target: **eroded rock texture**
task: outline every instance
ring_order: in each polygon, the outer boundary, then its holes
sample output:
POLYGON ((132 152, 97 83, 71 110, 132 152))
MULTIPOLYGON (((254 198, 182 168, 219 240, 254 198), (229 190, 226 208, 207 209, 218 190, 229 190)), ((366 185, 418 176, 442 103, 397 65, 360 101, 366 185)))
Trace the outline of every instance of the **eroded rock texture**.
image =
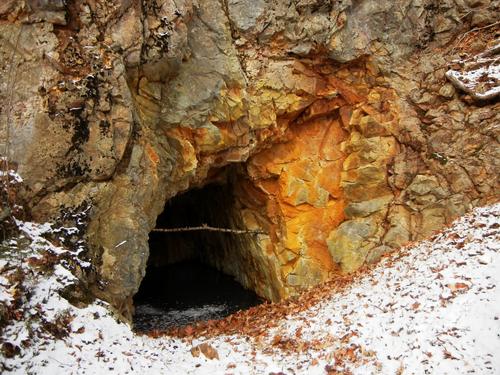
POLYGON ((232 182, 236 211, 233 223, 249 228, 267 231, 214 262, 268 299, 278 300, 342 272, 349 272, 412 240, 423 239, 472 207, 498 198, 499 152, 499 103, 478 103, 454 89, 444 76, 451 58, 480 52, 498 39, 498 3, 486 0, 411 1, 233 0, 117 0, 111 1, 89 0, 9 0, 0 5, 1 116, 3 153, 25 181, 16 198, 34 219, 71 221, 71 213, 89 212, 84 230, 93 267, 82 277, 95 294, 111 302, 125 317, 131 314, 131 298, 138 289, 148 260, 148 235, 167 200, 191 188, 219 180, 224 166, 239 164, 232 182))

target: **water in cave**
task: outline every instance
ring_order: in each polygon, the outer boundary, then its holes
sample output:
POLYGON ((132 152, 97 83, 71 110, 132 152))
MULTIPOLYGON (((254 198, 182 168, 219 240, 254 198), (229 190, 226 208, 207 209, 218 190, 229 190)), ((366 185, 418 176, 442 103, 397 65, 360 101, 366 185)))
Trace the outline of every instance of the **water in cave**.
MULTIPOLYGON (((135 310, 134 325, 137 331, 161 330, 193 323, 197 321, 222 318, 242 309, 246 309, 263 302, 254 292, 246 289, 229 274, 234 267, 234 256, 247 240, 240 235, 225 233, 199 231, 201 232, 160 233, 153 232, 149 235, 150 255, 145 277, 134 299, 135 310), (231 257, 226 256, 231 251, 231 257)), ((174 198, 167 203, 164 211, 157 220, 157 228, 195 227, 203 224, 224 228, 235 228, 239 226, 230 185, 216 185, 212 184, 200 189, 195 189, 174 198)))

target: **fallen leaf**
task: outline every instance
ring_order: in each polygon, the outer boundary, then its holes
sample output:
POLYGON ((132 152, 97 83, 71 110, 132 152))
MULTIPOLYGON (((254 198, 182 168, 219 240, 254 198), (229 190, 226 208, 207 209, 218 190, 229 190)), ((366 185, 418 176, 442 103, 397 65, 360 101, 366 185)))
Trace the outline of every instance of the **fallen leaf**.
POLYGON ((199 357, 200 353, 204 355, 207 358, 212 360, 215 359, 219 360, 219 356, 217 350, 207 343, 203 343, 196 346, 191 349, 191 354, 195 357, 199 357))
POLYGON ((459 282, 455 283, 447 284, 447 287, 453 292, 455 292, 459 290, 467 290, 471 287, 470 286, 466 284, 461 282, 459 282))
POLYGON ((282 338, 282 336, 280 335, 275 335, 273 338, 271 343, 273 346, 276 345, 281 342, 282 338))

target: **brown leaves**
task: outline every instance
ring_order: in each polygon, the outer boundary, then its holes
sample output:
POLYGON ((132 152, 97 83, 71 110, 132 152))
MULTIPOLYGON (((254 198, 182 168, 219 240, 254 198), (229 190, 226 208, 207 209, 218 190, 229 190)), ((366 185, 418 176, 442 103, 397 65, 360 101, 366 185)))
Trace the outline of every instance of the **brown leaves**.
POLYGON ((66 337, 70 334, 71 330, 71 326, 70 324, 75 317, 67 312, 63 312, 56 317, 52 322, 48 321, 43 321, 42 326, 45 331, 49 333, 57 339, 61 339, 66 337))
POLYGON ((20 348, 16 345, 13 344, 9 342, 4 342, 2 346, 2 351, 5 357, 7 358, 11 358, 15 356, 20 354, 20 348))
POLYGON ((164 332, 160 330, 156 329, 154 329, 147 332, 147 336, 151 337, 152 338, 158 338, 162 336, 163 336, 164 332))
POLYGON ((194 333, 194 329, 193 326, 189 325, 188 324, 185 328, 184 326, 184 333, 186 336, 190 336, 194 333))
POLYGON ((445 359, 450 359, 457 360, 460 359, 454 356, 447 350, 443 350, 443 355, 445 359))
POLYGON ((351 346, 341 348, 336 351, 335 350, 334 357, 337 363, 341 363, 345 361, 347 361, 353 363, 357 360, 358 356, 359 349, 360 349, 359 345, 353 344, 349 345, 351 346))
POLYGON ((23 303, 27 291, 24 283, 26 275, 21 267, 4 267, 0 272, 5 277, 9 284, 5 286, 13 299, 9 302, 0 304, 0 330, 3 326, 7 325, 10 320, 15 320, 19 321, 24 319, 25 313, 23 303))
POLYGON ((191 354, 195 357, 199 357, 200 354, 202 354, 207 358, 211 360, 215 359, 219 360, 219 356, 217 350, 207 343, 202 343, 196 346, 194 346, 191 350, 191 354))
POLYGON ((32 257, 28 258, 28 263, 31 267, 35 267, 45 271, 52 270, 54 266, 58 263, 59 260, 58 256, 51 252, 47 251, 46 251, 39 257, 32 257))
POLYGON ((355 362, 357 358, 357 351, 359 350, 359 346, 353 344, 353 345, 345 350, 345 353, 344 358, 346 358, 351 362, 355 362))
POLYGON ((445 285, 451 290, 452 293, 463 291, 463 292, 468 290, 471 287, 467 284, 462 282, 456 282, 458 283, 453 283, 445 285))
POLYGON ((469 290, 471 286, 470 285, 463 282, 456 282, 454 283, 450 283, 445 285, 449 290, 449 292, 445 290, 445 293, 440 295, 439 297, 441 305, 444 306, 449 302, 453 300, 459 294, 464 293, 469 290))
POLYGON ((279 336, 275 336, 273 340, 272 345, 282 350, 289 352, 301 352, 305 351, 309 349, 309 343, 301 340, 297 340, 293 338, 286 338, 279 336))
POLYGON ((351 344, 350 346, 342 347, 338 349, 333 353, 333 357, 335 361, 335 366, 326 365, 325 370, 328 374, 351 374, 351 372, 344 366, 346 362, 352 363, 356 363, 361 359, 360 352, 360 346, 355 344, 351 344))
POLYGON ((281 342, 282 338, 282 336, 280 335, 275 335, 272 340, 270 344, 274 346, 281 342))
POLYGON ((338 275, 335 279, 320 285, 305 292, 299 296, 295 297, 276 303, 265 303, 246 310, 240 311, 221 320, 211 320, 203 322, 199 322, 185 327, 175 328, 161 332, 157 331, 154 335, 150 332, 146 333, 150 336, 155 337, 162 335, 167 335, 181 337, 213 337, 219 335, 223 335, 242 334, 257 338, 261 338, 266 336, 269 329, 274 328, 278 325, 280 320, 285 319, 290 315, 297 314, 318 303, 322 300, 336 291, 340 291, 352 282, 355 277, 354 275, 338 275))

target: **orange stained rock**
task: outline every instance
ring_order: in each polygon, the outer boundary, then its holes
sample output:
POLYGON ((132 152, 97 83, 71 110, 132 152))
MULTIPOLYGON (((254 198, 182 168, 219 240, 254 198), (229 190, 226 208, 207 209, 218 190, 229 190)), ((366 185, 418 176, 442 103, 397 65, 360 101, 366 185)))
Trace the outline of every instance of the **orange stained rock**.
POLYGON ((303 121, 310 120, 327 114, 332 113, 342 106, 346 104, 345 100, 341 96, 337 96, 332 99, 320 99, 316 101, 307 108, 302 115, 300 120, 303 121))
POLYGON ((182 127, 178 126, 180 127, 170 128, 165 130, 164 132, 166 136, 175 139, 184 139, 189 141, 190 143, 194 143, 193 134, 193 129, 185 127, 182 127))
POLYGON ((159 156, 158 155, 154 149, 152 148, 150 144, 146 144, 146 152, 149 158, 154 165, 157 166, 160 160, 159 156))
MULTIPOLYGON (((325 279, 340 269, 333 259, 327 243, 328 235, 346 219, 344 209, 351 201, 363 201, 388 194, 387 177, 387 165, 394 151, 391 129, 395 117, 390 107, 391 92, 387 90, 370 89, 363 80, 364 69, 354 72, 348 72, 340 78, 330 75, 325 78, 313 73, 307 76, 305 87, 312 88, 308 92, 310 103, 306 109, 296 110, 293 94, 281 99, 279 110, 272 106, 253 106, 256 117, 249 122, 221 116, 210 126, 197 129, 184 128, 170 129, 167 133, 178 140, 177 147, 183 159, 193 163, 184 166, 185 171, 196 169, 196 163, 215 165, 244 160, 243 151, 248 144, 251 132, 262 148, 245 163, 247 177, 236 181, 234 190, 237 202, 242 209, 244 224, 250 227, 261 226, 270 236, 260 240, 259 245, 266 254, 265 258, 257 257, 256 267, 272 269, 276 278, 273 282, 273 292, 284 297, 297 288, 307 287, 325 279), (259 128, 263 116, 276 119, 268 126, 259 128), (204 162, 204 156, 211 157, 211 161, 204 162), (257 125, 252 128, 254 119, 257 125)), ((256 289, 263 290, 269 281, 261 274, 260 279, 251 281, 256 289)), ((296 66, 291 77, 304 76, 304 66, 296 66)), ((266 94, 272 99, 272 92, 266 94)))
POLYGON ((349 126, 353 112, 353 110, 351 106, 344 106, 339 109, 339 115, 342 127, 346 130, 349 126))
POLYGON ((341 178, 342 167, 342 163, 338 161, 323 161, 321 164, 321 168, 319 173, 317 177, 318 185, 322 186, 329 193, 331 198, 341 198, 343 194, 342 190, 340 186, 341 178))
POLYGON ((344 205, 343 201, 330 201, 326 208, 316 208, 306 204, 296 208, 283 204, 281 206, 284 217, 286 228, 286 247, 293 252, 299 253, 303 256, 316 259, 321 266, 326 270, 330 271, 334 268, 334 264, 328 249, 326 241, 329 232, 340 224, 344 219, 344 205))
POLYGON ((328 78, 331 85, 335 87, 338 91, 341 96, 346 100, 348 104, 355 104, 360 102, 364 100, 364 97, 360 95, 354 90, 353 90, 351 86, 343 81, 333 76, 329 76, 328 78))
POLYGON ((167 129, 164 134, 177 141, 175 145, 176 149, 181 155, 181 159, 183 162, 182 171, 180 168, 177 172, 189 173, 195 170, 195 169, 198 164, 197 155, 197 151, 193 146, 194 143, 192 129, 181 127, 171 129, 167 129))
POLYGON ((342 128, 341 124, 338 119, 322 119, 317 122, 326 121, 328 122, 325 125, 326 129, 321 142, 319 152, 320 160, 331 161, 335 161, 340 159, 344 157, 343 153, 340 150, 340 143, 344 141, 347 137, 347 132, 342 128))
MULTIPOLYGON (((307 121, 293 124, 288 130, 287 141, 262 151, 253 157, 248 164, 252 181, 246 182, 254 185, 267 199, 267 204, 263 212, 263 207, 250 207, 268 218, 268 222, 275 223, 270 230, 276 232, 270 237, 280 262, 283 277, 293 273, 295 282, 303 277, 304 272, 325 275, 336 270, 337 266, 332 259, 326 242, 328 234, 344 220, 344 206, 343 193, 340 185, 342 168, 345 156, 340 150, 340 145, 346 138, 346 133, 338 119, 338 103, 346 104, 339 97, 333 107, 329 107, 334 101, 330 100, 320 102, 322 107, 317 103, 318 112, 307 121), (323 109, 323 115, 318 114, 323 109), (333 112, 329 110, 334 107, 333 112)), ((310 281, 303 279, 305 285, 310 281)))

